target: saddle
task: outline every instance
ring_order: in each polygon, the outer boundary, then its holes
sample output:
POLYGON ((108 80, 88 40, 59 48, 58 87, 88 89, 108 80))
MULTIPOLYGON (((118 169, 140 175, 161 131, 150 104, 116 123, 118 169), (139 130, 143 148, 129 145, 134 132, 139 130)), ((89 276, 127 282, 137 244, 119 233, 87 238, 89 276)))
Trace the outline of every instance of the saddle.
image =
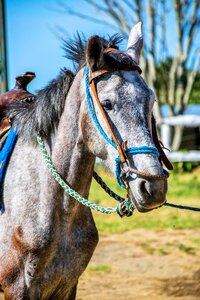
MULTIPOLYGON (((16 82, 14 88, 9 91, 5 93, 0 95, 0 111, 5 110, 8 106, 14 102, 19 101, 21 101, 32 102, 35 98, 35 96, 31 93, 27 91, 27 86, 35 77, 35 73, 31 72, 27 72, 23 74, 16 77, 16 82)), ((11 127, 11 121, 8 117, 4 116, 1 116, 0 121, 0 150, 5 141, 9 131, 11 127)))
MULTIPOLYGON (((15 87, 11 90, 5 93, 0 95, 0 188, 3 181, 6 168, 10 157, 17 139, 17 133, 11 126, 11 122, 10 118, 6 116, 4 111, 14 102, 21 101, 31 102, 35 99, 34 95, 27 91, 27 87, 28 83, 32 81, 35 77, 35 73, 31 72, 26 72, 26 73, 16 77, 16 82, 15 87)), ((3 209, 0 202, 0 215, 3 209)))

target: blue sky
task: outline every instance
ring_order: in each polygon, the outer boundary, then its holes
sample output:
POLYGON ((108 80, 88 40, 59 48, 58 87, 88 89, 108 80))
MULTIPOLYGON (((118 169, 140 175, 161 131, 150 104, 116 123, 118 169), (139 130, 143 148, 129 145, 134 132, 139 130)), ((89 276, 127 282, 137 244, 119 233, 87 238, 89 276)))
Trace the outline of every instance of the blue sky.
MULTIPOLYGON (((55 33, 56 27, 61 27, 65 29, 70 37, 78 31, 85 33, 88 37, 93 34, 100 34, 115 33, 111 30, 108 31, 108 27, 81 19, 77 17, 57 12, 55 8, 59 8, 56 0, 36 0, 32 1, 24 0, 5 0, 6 4, 6 21, 7 41, 8 63, 8 70, 9 88, 13 87, 17 75, 27 71, 34 71, 37 77, 30 85, 29 90, 33 91, 44 87, 51 79, 56 77, 61 67, 70 67, 70 62, 63 57, 63 51, 61 48, 61 42, 55 33)), ((67 0, 66 4, 73 8, 77 8, 81 11, 86 11, 86 4, 80 0, 73 1, 71 0, 67 0)), ((87 13, 90 13, 90 8, 88 5, 87 9, 87 13)))
MULTIPOLYGON (((97 17, 97 12, 94 10, 82 0, 5 0, 6 5, 6 23, 7 41, 8 63, 8 73, 9 89, 14 86, 16 76, 27 71, 32 71, 36 73, 36 79, 30 84, 29 89, 32 92, 43 87, 52 79, 56 77, 59 72, 60 68, 67 67, 71 67, 70 62, 63 57, 64 53, 61 47, 61 42, 56 34, 56 28, 64 28, 68 37, 72 37, 77 31, 82 32, 88 37, 94 34, 104 35, 116 33, 107 25, 97 24, 75 16, 64 13, 58 12, 59 8, 58 1, 63 1, 70 7, 82 13, 88 14, 94 17, 97 17)), ((167 33, 168 42, 171 54, 175 48, 175 37, 176 33, 173 13, 169 13, 169 27, 167 33)))

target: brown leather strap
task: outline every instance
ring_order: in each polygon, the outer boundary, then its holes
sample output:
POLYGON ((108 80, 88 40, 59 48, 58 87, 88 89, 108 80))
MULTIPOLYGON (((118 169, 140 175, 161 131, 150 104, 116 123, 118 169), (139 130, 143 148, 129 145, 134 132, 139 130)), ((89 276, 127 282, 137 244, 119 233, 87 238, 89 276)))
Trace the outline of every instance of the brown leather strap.
MULTIPOLYGON (((102 69, 92 72, 90 72, 89 79, 90 85, 92 81, 93 80, 103 75, 111 73, 115 71, 116 70, 109 69, 111 68, 105 68, 107 69, 102 69)), ((137 71, 141 74, 142 72, 139 66, 135 65, 131 66, 127 66, 123 68, 123 71, 137 71)))
POLYGON ((89 81, 90 85, 92 81, 97 78, 103 75, 108 74, 114 71, 108 68, 107 69, 103 69, 92 72, 90 70, 89 81))
MULTIPOLYGON (((135 61, 134 60, 132 65, 126 65, 122 67, 124 68, 120 70, 125 71, 138 71, 140 75, 141 73, 142 75, 142 71, 141 68, 137 65, 135 61)), ((109 52, 118 51, 118 49, 114 48, 110 48, 112 47, 105 49, 104 52, 109 53, 109 52)), ((113 72, 113 70, 110 71, 113 72)))
POLYGON ((124 163, 126 160, 126 156, 125 152, 124 152, 122 147, 116 137, 109 122, 105 111, 100 102, 98 97, 94 80, 92 80, 90 84, 91 86, 92 91, 95 98, 97 104, 105 121, 114 142, 117 147, 121 162, 124 163))
MULTIPOLYGON (((99 100, 97 93, 96 86, 94 80, 97 77, 110 72, 110 70, 103 69, 105 70, 100 70, 92 73, 92 76, 90 72, 90 82, 91 88, 97 104, 100 110, 108 128, 114 142, 117 147, 121 162, 123 163, 126 162, 127 157, 126 154, 126 149, 124 149, 123 144, 121 146, 113 131, 108 120, 106 113, 99 100)), ((159 142, 157 134, 155 119, 153 115, 152 116, 152 130, 153 140, 156 147, 160 153, 160 160, 163 161, 164 165, 166 166, 168 170, 173 170, 173 166, 172 165, 165 154, 159 142)))
MULTIPOLYGON (((109 68, 105 68, 107 69, 103 69, 92 72, 90 70, 89 80, 94 97, 104 119, 109 130, 111 135, 114 142, 117 147, 121 162, 124 163, 126 160, 126 155, 122 147, 116 137, 108 120, 106 113, 99 100, 97 93, 96 86, 94 80, 95 79, 100 76, 113 72, 113 70, 109 68)), ((116 48, 108 48, 104 51, 108 53, 117 50, 116 48)))
POLYGON ((139 171, 139 170, 134 169, 130 167, 128 167, 126 171, 126 172, 130 172, 145 178, 153 180, 160 180, 167 179, 169 177, 169 173, 166 171, 165 170, 165 175, 155 175, 148 173, 139 171))
POLYGON ((103 51, 108 53, 111 52, 119 50, 118 49, 110 47, 111 48, 107 48, 103 51))
MULTIPOLYGON (((122 146, 117 139, 108 120, 106 113, 101 104, 98 97, 95 83, 94 79, 95 79, 103 75, 113 72, 114 71, 109 68, 105 69, 103 69, 92 72, 90 70, 89 78, 89 82, 94 96, 97 104, 100 110, 108 128, 111 134, 113 140, 117 147, 120 159, 123 164, 126 160, 126 153, 122 146)), ((128 65, 128 67, 124 69, 128 71, 132 70, 136 70, 140 72, 141 70, 139 67, 140 66, 135 66, 129 67, 128 65)), ((109 52, 114 51, 110 47, 107 51, 107 53, 109 49, 109 52)), ((113 48, 115 51, 116 49, 113 48)))
MULTIPOLYGON (((99 100, 97 93, 96 86, 94 80, 95 79, 103 75, 108 74, 115 71, 108 67, 103 69, 92 72, 90 71, 89 78, 89 82, 94 96, 97 104, 101 112, 104 119, 109 130, 111 135, 114 142, 117 147, 120 159, 122 163, 125 163, 126 161, 127 156, 126 155, 126 150, 123 145, 123 143, 121 146, 111 127, 107 117, 106 113, 99 100)), ((125 66, 123 67, 123 71, 137 71, 141 74, 142 72, 139 66, 134 64, 131 66, 125 66)), ((117 49, 115 48, 110 48, 112 47, 105 49, 105 52, 109 53, 110 52, 117 51, 117 49)))
MULTIPOLYGON (((127 142, 120 144, 111 127, 109 122, 105 111, 101 104, 99 99, 97 93, 96 87, 94 79, 98 78, 98 77, 112 72, 115 71, 109 68, 106 68, 92 72, 90 69, 89 80, 90 84, 94 97, 103 117, 109 130, 111 135, 114 142, 117 147, 120 159, 122 163, 125 163, 127 158, 126 153, 126 144, 127 142)), ((160 160, 162 160, 165 165, 169 170, 173 170, 173 166, 172 165, 166 156, 159 142, 157 135, 156 127, 155 122, 153 115, 152 116, 152 132, 154 143, 157 149, 159 150, 160 154, 160 160)), ((142 72, 139 66, 134 64, 131 66, 126 66, 122 69, 128 71, 136 71, 136 69, 139 73, 143 73, 142 72)), ((133 173, 144 176, 144 175, 149 178, 151 174, 146 174, 139 171, 134 171, 132 170, 133 173)), ((158 179, 166 178, 167 176, 166 175, 156 176, 152 175, 151 178, 158 179)), ((107 52, 117 51, 117 49, 113 48, 109 48, 104 51, 107 52)))
MULTIPOLYGON (((107 67, 96 71, 90 72, 89 79, 90 85, 92 81, 93 80, 103 75, 111 73, 116 70, 114 70, 107 66, 107 67)), ((141 69, 138 65, 135 64, 131 65, 123 66, 123 70, 122 68, 121 71, 138 71, 141 75, 142 71, 141 69)), ((107 53, 111 52, 116 51, 118 50, 115 48, 108 48, 103 51, 107 53)))
POLYGON ((163 150, 158 139, 156 127, 156 122, 154 117, 152 114, 152 131, 153 139, 154 143, 160 154, 160 160, 163 161, 164 165, 166 166, 168 170, 173 170, 173 167, 171 163, 168 159, 163 150))

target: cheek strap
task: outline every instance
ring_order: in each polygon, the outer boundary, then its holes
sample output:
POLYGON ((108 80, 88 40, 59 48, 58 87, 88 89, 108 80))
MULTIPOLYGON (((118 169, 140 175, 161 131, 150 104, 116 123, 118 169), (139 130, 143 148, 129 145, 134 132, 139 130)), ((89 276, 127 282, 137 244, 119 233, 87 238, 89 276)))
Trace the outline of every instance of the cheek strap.
POLYGON ((164 152, 157 135, 156 125, 156 121, 153 115, 152 116, 152 120, 151 118, 152 126, 152 131, 153 139, 154 143, 160 154, 160 161, 162 161, 165 166, 166 166, 168 170, 173 170, 173 167, 171 163, 164 152))

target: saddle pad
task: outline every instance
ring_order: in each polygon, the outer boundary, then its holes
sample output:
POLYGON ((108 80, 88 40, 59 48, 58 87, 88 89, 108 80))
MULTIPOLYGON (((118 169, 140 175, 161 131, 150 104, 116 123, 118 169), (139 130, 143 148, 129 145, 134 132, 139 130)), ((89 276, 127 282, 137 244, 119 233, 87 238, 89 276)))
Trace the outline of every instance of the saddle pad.
POLYGON ((11 155, 14 148, 15 143, 17 138, 17 133, 11 128, 9 131, 8 135, 4 144, 0 151, 0 188, 2 185, 3 180, 7 165, 8 165, 9 159, 11 155))

